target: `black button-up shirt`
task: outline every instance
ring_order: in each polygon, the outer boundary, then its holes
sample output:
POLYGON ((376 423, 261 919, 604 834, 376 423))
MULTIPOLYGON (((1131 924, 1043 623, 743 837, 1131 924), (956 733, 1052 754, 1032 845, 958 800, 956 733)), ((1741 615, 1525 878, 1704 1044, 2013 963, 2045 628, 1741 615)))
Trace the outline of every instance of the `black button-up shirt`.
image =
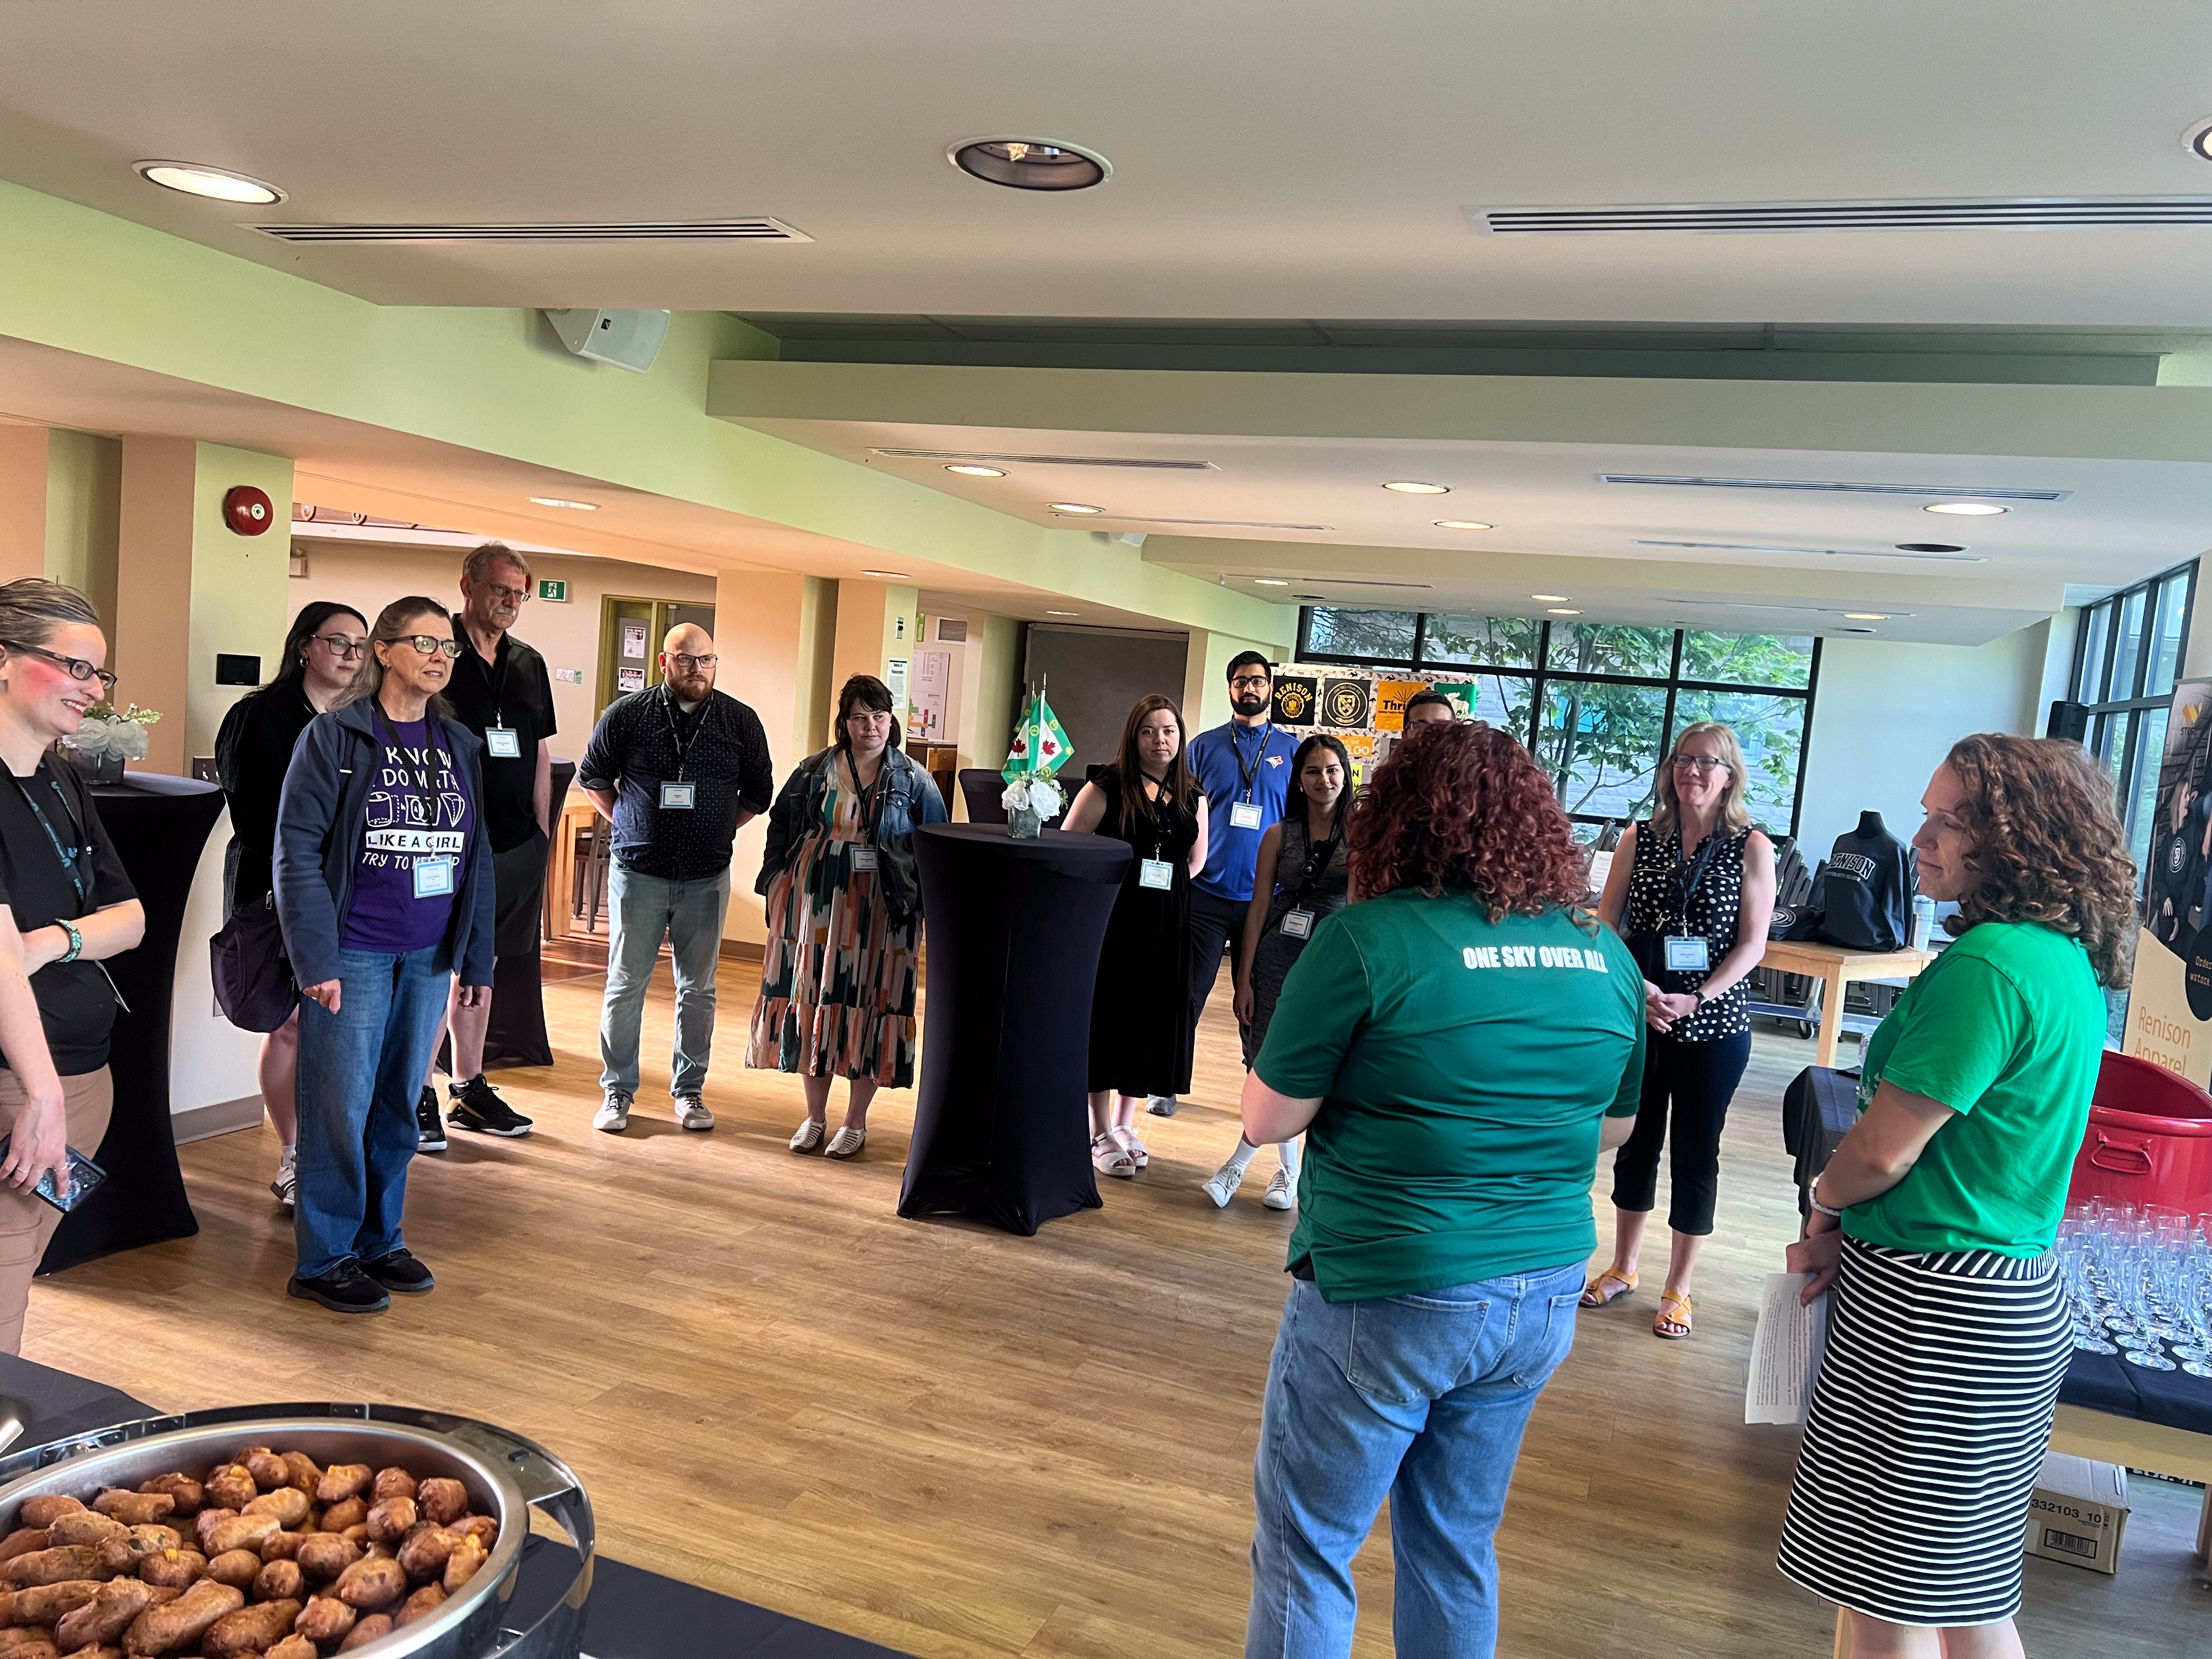
POLYGON ((580 786, 617 793, 611 845, 613 856, 632 872, 676 880, 709 879, 731 864, 738 811, 768 811, 776 787, 765 730, 753 709, 717 690, 692 714, 685 715, 665 685, 623 696, 608 708, 594 730, 577 775, 580 786), (694 805, 689 809, 664 809, 659 803, 665 781, 692 785, 694 805))
POLYGON ((540 830, 535 805, 538 744, 557 732, 550 678, 542 655, 508 632, 501 635, 494 662, 487 663, 455 615, 455 636, 464 647, 454 662, 446 694, 459 722, 481 738, 495 725, 515 732, 517 753, 512 757, 493 756, 488 742, 483 767, 486 827, 493 853, 504 853, 528 842, 540 830))

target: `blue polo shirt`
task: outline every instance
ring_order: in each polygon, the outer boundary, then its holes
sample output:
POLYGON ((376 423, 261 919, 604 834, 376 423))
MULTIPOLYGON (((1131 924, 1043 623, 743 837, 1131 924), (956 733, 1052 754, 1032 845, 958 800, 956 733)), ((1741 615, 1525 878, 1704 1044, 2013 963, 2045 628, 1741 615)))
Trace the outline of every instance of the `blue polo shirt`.
POLYGON ((1266 830, 1282 818, 1291 779, 1291 763, 1301 739, 1271 725, 1247 728, 1233 721, 1200 734, 1189 745, 1189 763, 1208 803, 1209 837, 1206 866, 1195 886, 1212 896, 1242 903, 1252 896, 1258 846, 1266 830), (1256 824, 1241 829, 1232 822, 1232 806, 1249 800, 1261 809, 1256 824))

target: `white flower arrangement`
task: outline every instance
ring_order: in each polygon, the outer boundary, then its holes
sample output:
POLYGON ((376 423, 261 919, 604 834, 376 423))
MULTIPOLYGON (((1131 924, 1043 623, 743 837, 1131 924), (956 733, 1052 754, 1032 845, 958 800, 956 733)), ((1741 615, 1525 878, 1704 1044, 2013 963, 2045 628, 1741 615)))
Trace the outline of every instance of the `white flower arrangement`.
POLYGON ((158 711, 141 708, 134 703, 119 714, 108 703, 94 704, 77 731, 61 740, 69 747, 94 758, 112 756, 125 760, 143 760, 149 752, 149 740, 146 728, 162 718, 158 711))
POLYGON ((1002 805, 1010 811, 1025 811, 1034 813, 1040 821, 1048 820, 1060 813, 1065 805, 1066 797, 1060 787, 1053 780, 1036 774, 1029 774, 1018 778, 1007 786, 1002 796, 1002 805))

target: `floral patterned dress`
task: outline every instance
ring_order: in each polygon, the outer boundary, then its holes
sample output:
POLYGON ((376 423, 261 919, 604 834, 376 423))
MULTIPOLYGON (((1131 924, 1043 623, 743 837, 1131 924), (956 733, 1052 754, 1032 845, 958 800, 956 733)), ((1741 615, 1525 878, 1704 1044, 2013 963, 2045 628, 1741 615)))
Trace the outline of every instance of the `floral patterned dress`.
POLYGON ((894 1089, 913 1085, 920 914, 896 921, 884 902, 877 873, 854 868, 854 849, 871 842, 864 799, 833 773, 817 824, 769 889, 762 991, 753 1015, 745 1065, 825 1078, 870 1079, 894 1089))

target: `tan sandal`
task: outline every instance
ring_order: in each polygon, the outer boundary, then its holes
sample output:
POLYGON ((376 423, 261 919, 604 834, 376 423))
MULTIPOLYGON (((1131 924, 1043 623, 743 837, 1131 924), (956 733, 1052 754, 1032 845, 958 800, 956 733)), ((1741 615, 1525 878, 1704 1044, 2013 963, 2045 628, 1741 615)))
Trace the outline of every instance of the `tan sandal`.
POLYGON ((1688 1295, 1662 1291, 1660 1299, 1660 1310, 1653 1326, 1654 1334, 1662 1340, 1674 1340, 1686 1339, 1692 1334, 1692 1300, 1688 1295), (1670 1307, 1680 1311, 1670 1314, 1670 1307))
POLYGON ((1639 1283, 1639 1276, 1634 1272, 1623 1274, 1609 1267, 1588 1283, 1580 1300, 1580 1306, 1586 1308, 1600 1308, 1607 1305, 1613 1300, 1633 1291, 1639 1283))

